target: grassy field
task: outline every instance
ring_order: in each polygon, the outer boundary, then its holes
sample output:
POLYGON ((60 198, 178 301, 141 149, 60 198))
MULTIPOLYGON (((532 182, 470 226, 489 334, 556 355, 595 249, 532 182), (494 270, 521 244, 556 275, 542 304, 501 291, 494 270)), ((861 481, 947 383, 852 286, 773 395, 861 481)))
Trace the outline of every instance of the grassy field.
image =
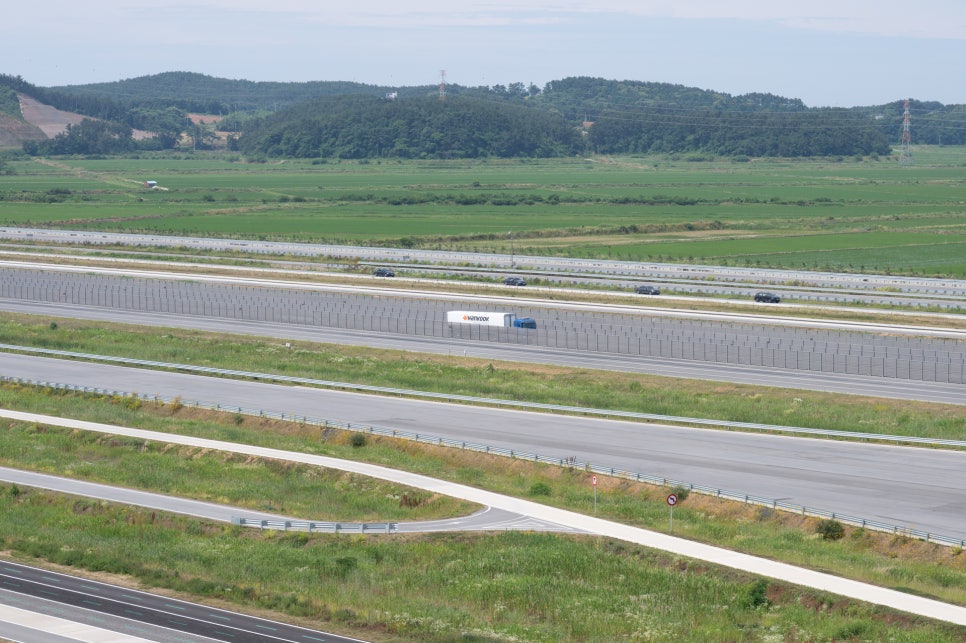
POLYGON ((962 198, 966 148, 922 148, 913 166, 900 166, 892 160, 850 159, 768 160, 737 163, 726 159, 695 162, 665 157, 429 162, 363 162, 247 164, 235 157, 27 160, 9 162, 16 174, 0 177, 0 223, 106 230, 509 252, 511 230, 517 253, 775 267, 966 276, 966 203, 962 198), (154 179, 166 190, 147 190, 141 184, 154 179))
MULTIPOLYGON (((229 607, 285 616, 315 628, 330 629, 377 641, 465 642, 530 641, 823 641, 846 640, 960 641, 966 630, 602 538, 529 533, 342 536, 258 531, 7 485, 0 487, 0 548, 15 559, 46 562, 114 581, 167 589, 229 607)), ((0 463, 213 501, 339 520, 382 518, 405 520, 455 514, 472 508, 450 500, 356 476, 301 466, 5 420, 0 447, 0 463)), ((8 386, 0 387, 2 407, 320 454, 379 463, 590 513, 593 501, 585 472, 370 437, 361 447, 341 430, 318 434, 318 428, 207 412, 176 405, 134 404, 124 398, 92 398, 8 386)), ((675 534, 966 605, 966 562, 961 551, 847 527, 841 540, 822 539, 813 520, 682 493, 675 515, 675 534)), ((666 490, 603 477, 596 500, 597 516, 663 531, 667 525, 666 490)))

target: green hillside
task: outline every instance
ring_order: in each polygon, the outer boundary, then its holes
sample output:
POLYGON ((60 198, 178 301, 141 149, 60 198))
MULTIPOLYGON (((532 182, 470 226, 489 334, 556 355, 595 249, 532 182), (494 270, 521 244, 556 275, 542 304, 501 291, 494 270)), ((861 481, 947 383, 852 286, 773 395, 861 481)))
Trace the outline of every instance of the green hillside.
MULTIPOLYGON (((114 82, 42 88, 17 77, 0 75, 0 111, 11 112, 13 103, 3 98, 18 90, 54 107, 121 125, 106 137, 102 127, 75 133, 74 141, 31 145, 30 154, 90 153, 90 149, 125 151, 172 149, 188 138, 193 149, 205 148, 214 133, 187 122, 189 112, 221 116, 220 129, 233 132, 232 147, 248 155, 265 157, 348 158, 427 158, 536 157, 579 154, 698 153, 719 156, 870 156, 890 154, 902 128, 904 101, 845 109, 809 108, 798 99, 758 93, 736 95, 666 83, 574 77, 553 81, 541 88, 521 83, 483 87, 447 86, 443 102, 437 86, 387 87, 340 81, 293 82, 259 82, 218 78, 190 72, 169 72, 114 82), (131 144, 123 139, 127 128, 157 133, 157 137, 131 144), (110 145, 89 146, 81 139, 95 135, 110 145)), ((911 100, 916 144, 966 145, 966 106, 911 100)))

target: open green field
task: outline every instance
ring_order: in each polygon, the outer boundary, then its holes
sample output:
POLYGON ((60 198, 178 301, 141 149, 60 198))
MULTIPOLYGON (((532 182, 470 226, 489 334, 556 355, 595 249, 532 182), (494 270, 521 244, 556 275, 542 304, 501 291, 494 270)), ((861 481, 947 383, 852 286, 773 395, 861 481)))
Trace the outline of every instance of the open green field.
POLYGON ((511 230, 517 253, 624 259, 965 277, 966 273, 966 147, 938 147, 917 149, 913 166, 900 166, 892 159, 727 160, 695 161, 665 157, 605 157, 588 159, 310 163, 306 160, 254 165, 232 156, 190 156, 166 158, 11 160, 14 175, 0 176, 0 225, 36 226, 192 235, 509 252, 511 230), (144 180, 155 180, 164 190, 143 188, 144 180))

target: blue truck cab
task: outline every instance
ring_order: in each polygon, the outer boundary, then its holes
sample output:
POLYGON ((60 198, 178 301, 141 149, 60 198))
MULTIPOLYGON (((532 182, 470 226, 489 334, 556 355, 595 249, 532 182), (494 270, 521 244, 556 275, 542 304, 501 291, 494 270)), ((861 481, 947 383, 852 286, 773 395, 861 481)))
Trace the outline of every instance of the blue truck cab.
POLYGON ((513 322, 513 326, 519 328, 536 329, 536 322, 534 318, 526 317, 520 318, 514 318, 513 322))

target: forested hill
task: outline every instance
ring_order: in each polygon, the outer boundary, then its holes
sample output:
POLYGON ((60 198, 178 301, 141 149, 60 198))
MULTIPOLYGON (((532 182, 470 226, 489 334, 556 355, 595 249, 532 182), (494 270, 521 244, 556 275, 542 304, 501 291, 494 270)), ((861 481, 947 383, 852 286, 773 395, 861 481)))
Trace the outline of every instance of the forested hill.
MULTIPOLYGON (((261 82, 217 78, 192 72, 166 72, 159 74, 106 83, 36 88, 41 91, 58 95, 104 99, 133 106, 166 107, 173 105, 186 110, 220 115, 242 111, 273 111, 305 101, 329 96, 350 95, 384 96, 394 92, 399 98, 438 95, 438 85, 392 87, 337 81, 289 82, 261 82)), ((585 77, 572 77, 547 83, 543 88, 521 83, 483 87, 468 87, 455 84, 446 85, 446 95, 482 98, 512 102, 529 101, 539 106, 558 111, 571 121, 594 120, 607 110, 621 110, 651 107, 712 108, 728 111, 804 111, 808 109, 800 100, 765 94, 751 94, 739 96, 673 84, 585 77)))
MULTIPOLYGON (((733 96, 726 93, 664 83, 573 77, 550 82, 542 88, 521 83, 483 87, 447 85, 443 101, 436 85, 394 88, 335 81, 296 83, 229 80, 188 72, 171 72, 108 83, 42 88, 17 77, 0 75, 0 111, 20 118, 11 91, 25 93, 50 106, 156 134, 156 138, 130 145, 123 134, 113 135, 120 149, 170 149, 190 135, 193 148, 203 148, 214 133, 188 121, 188 111, 219 115, 219 128, 233 133, 232 143, 247 154, 260 156, 359 157, 425 157, 538 156, 579 153, 697 152, 718 155, 774 156, 855 155, 888 154, 899 139, 903 118, 903 100, 884 105, 837 109, 808 107, 796 99, 760 93, 733 96)), ((912 100, 913 135, 916 144, 966 145, 966 106, 912 100)), ((83 153, 84 140, 39 144, 33 153, 83 153)))
POLYGON ((370 158, 389 157, 410 158, 550 157, 572 155, 583 151, 584 143, 578 130, 558 114, 542 109, 497 101, 450 96, 443 100, 436 97, 397 98, 393 99, 353 96, 325 98, 298 105, 268 117, 242 136, 238 144, 240 150, 251 156, 370 158))
POLYGON ((634 81, 617 81, 588 77, 572 77, 548 83, 541 93, 533 97, 536 101, 559 111, 571 120, 595 121, 611 112, 625 113, 629 111, 653 109, 676 109, 681 110, 712 109, 724 112, 759 112, 763 111, 785 113, 803 112, 809 110, 801 100, 760 93, 735 96, 724 93, 665 83, 634 81))
POLYGON ((352 82, 332 81, 292 82, 261 82, 218 78, 192 72, 166 72, 164 73, 107 83, 55 87, 47 88, 56 93, 88 97, 99 96, 130 105, 159 108, 175 106, 188 111, 220 115, 233 112, 268 111, 325 96, 344 95, 360 95, 383 96, 392 89, 352 82))

